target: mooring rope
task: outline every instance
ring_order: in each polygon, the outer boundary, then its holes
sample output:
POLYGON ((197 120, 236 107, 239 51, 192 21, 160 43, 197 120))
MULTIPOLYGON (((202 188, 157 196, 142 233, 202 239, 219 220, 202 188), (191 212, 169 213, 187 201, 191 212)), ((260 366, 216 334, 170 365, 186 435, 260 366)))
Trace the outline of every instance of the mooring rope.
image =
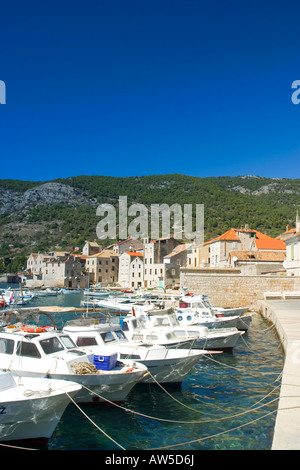
POLYGON ((67 392, 66 393, 69 398, 73 403, 88 420, 103 434, 109 439, 113 442, 119 447, 123 450, 127 450, 116 441, 112 438, 102 429, 85 413, 73 399, 67 392))
MULTIPOLYGON (((92 394, 96 395, 102 400, 127 412, 143 417, 159 421, 178 424, 200 424, 205 423, 222 421, 228 419, 232 419, 257 410, 263 407, 271 404, 274 402, 279 400, 279 398, 276 398, 267 403, 261 405, 255 408, 250 409, 233 415, 217 418, 219 419, 199 420, 186 421, 180 420, 175 420, 151 416, 137 411, 131 410, 102 396, 91 390, 87 387, 83 385, 84 388, 92 394)), ((177 403, 182 404, 181 401, 177 403)), ((194 409, 190 409, 194 411, 194 409)))
POLYGON ((20 450, 40 450, 38 449, 26 447, 23 447, 15 445, 6 444, 4 443, 0 443, 1 448, 2 447, 6 447, 20 450))
MULTIPOLYGON (((223 366, 226 367, 230 368, 234 370, 245 372, 251 374, 262 374, 259 372, 255 371, 237 367, 226 364, 213 358, 208 355, 204 355, 204 357, 205 357, 211 361, 223 366)), ((264 372, 264 375, 272 375, 275 373, 273 372, 264 372)), ((264 366, 264 364, 260 364, 263 366, 264 366)))
POLYGON ((254 423, 272 414, 278 410, 274 410, 270 412, 261 417, 255 419, 248 422, 227 430, 216 433, 212 435, 197 439, 176 444, 172 444, 167 446, 159 447, 148 449, 149 450, 159 450, 168 449, 184 445, 191 444, 199 442, 217 437, 231 432, 249 425, 254 423))
MULTIPOLYGON (((228 417, 219 418, 218 420, 187 421, 172 420, 150 416, 136 411, 131 410, 109 400, 93 392, 84 386, 88 391, 93 393, 103 400, 125 411, 144 417, 155 420, 172 423, 181 424, 200 424, 215 421, 221 421, 225 419, 231 419, 242 415, 251 412, 255 411, 276 401, 278 398, 274 399, 267 403, 259 406, 257 408, 248 410, 244 412, 228 417)), ((162 447, 150 448, 145 450, 162 450, 203 441, 209 439, 225 434, 249 425, 254 423, 278 411, 277 409, 276 409, 258 418, 252 420, 248 422, 221 432, 208 436, 201 438, 162 447)), ((119 444, 115 441, 102 430, 91 420, 90 420, 86 414, 86 417, 105 435, 115 443, 121 448, 125 449, 119 444)))
MULTIPOLYGON (((199 410, 195 409, 183 403, 178 400, 172 395, 157 381, 156 381, 155 377, 151 375, 151 372, 150 374, 152 378, 156 383, 169 397, 182 406, 188 409, 197 413, 205 414, 209 414, 199 410)), ((264 400, 273 393, 281 386, 279 385, 278 385, 260 400, 250 407, 252 408, 256 406, 256 405, 264 400)), ((229 419, 231 417, 229 417, 225 419, 229 419)))
MULTIPOLYGON (((279 386, 276 387, 264 397, 255 404, 250 407, 250 409, 230 416, 207 420, 195 421, 184 421, 153 417, 149 415, 126 408, 105 398, 89 389, 85 386, 82 386, 85 388, 91 393, 99 397, 100 399, 125 411, 140 416, 159 421, 180 424, 198 424, 221 421, 227 419, 232 419, 257 410, 265 406, 268 406, 280 398, 274 399, 267 403, 257 406, 256 405, 272 394, 279 386)), ((82 409, 69 394, 66 390, 65 392, 70 400, 85 417, 105 436, 121 449, 126 450, 123 446, 110 436, 93 421, 82 409)), ((192 441, 184 443, 171 445, 166 447, 156 448, 157 449, 163 449, 201 441, 207 439, 212 438, 250 424, 265 417, 262 417, 226 431, 192 441)), ((179 404, 194 412, 203 413, 188 406, 176 399, 159 384, 151 374, 150 374, 155 382, 158 384, 167 395, 179 404)), ((6 444, 0 442, 0 446, 27 450, 39 450, 32 448, 6 444)), ((268 414, 275 413, 275 410, 268 414)))

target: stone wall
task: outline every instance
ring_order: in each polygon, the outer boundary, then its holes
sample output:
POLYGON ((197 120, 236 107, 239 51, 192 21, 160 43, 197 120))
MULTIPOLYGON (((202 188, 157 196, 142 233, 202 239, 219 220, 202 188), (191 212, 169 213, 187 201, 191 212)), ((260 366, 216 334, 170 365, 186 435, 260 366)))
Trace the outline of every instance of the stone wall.
POLYGON ((241 275, 238 269, 192 269, 181 269, 181 287, 186 287, 188 291, 197 294, 204 294, 208 296, 213 306, 227 307, 244 306, 255 307, 257 302, 264 299, 264 292, 283 292, 300 291, 300 277, 282 276, 269 276, 241 275))

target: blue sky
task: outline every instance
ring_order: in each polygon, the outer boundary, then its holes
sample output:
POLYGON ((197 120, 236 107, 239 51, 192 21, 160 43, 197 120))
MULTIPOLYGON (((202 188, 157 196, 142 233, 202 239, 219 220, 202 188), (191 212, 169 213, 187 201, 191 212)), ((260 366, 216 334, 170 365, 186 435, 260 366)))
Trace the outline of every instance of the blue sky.
POLYGON ((300 106, 292 103, 292 82, 300 79, 300 34, 299 29, 300 1, 256 0, 251 1, 231 0, 116 0, 54 1, 11 0, 1 4, 0 33, 0 79, 6 83, 6 105, 0 105, 0 133, 1 179, 48 180, 84 174, 91 175, 127 176, 176 173, 198 176, 232 176, 250 174, 263 176, 295 178, 300 177, 300 106))

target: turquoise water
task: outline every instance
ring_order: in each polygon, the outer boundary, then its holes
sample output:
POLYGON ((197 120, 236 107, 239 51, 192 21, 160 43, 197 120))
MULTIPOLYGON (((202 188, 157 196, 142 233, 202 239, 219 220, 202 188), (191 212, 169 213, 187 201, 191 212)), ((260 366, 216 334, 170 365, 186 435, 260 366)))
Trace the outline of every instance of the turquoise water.
MULTIPOLYGON (((168 449, 173 451, 212 450, 267 450, 271 447, 278 403, 280 380, 284 359, 278 338, 273 327, 257 314, 251 323, 248 333, 243 336, 232 353, 224 353, 202 358, 183 382, 181 389, 169 388, 165 390, 157 386, 137 385, 131 392, 121 406, 131 411, 114 406, 98 405, 77 407, 73 404, 69 405, 47 446, 48 450, 118 450, 123 449, 132 450, 168 449), (94 422, 89 421, 83 412, 94 422)), ((80 306, 80 300, 84 297, 80 291, 73 294, 35 299, 28 305, 33 306, 43 305, 80 306)), ((81 314, 68 313, 53 314, 56 323, 60 328, 68 320, 81 314)))

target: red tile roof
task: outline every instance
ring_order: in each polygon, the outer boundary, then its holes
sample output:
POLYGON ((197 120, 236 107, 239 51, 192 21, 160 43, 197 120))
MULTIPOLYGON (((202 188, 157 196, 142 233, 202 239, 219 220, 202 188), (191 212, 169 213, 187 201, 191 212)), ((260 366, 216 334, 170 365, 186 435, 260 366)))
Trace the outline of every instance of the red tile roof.
POLYGON ((255 239, 255 243, 258 250, 280 250, 285 251, 286 247, 284 240, 274 239, 270 237, 269 238, 261 239, 255 239))
MULTIPOLYGON (((232 241, 239 241, 240 239, 238 235, 239 232, 250 232, 255 234, 254 240, 270 240, 268 241, 275 240, 275 239, 256 230, 252 229, 235 229, 233 228, 218 237, 215 238, 204 243, 202 244, 205 245, 209 244, 213 242, 225 240, 232 241)), ((285 245, 283 248, 276 248, 279 249, 285 249, 285 245)), ((267 249, 271 249, 273 248, 269 248, 267 249)))
POLYGON ((131 256, 134 256, 143 257, 143 254, 139 252, 124 252, 127 254, 131 256))

